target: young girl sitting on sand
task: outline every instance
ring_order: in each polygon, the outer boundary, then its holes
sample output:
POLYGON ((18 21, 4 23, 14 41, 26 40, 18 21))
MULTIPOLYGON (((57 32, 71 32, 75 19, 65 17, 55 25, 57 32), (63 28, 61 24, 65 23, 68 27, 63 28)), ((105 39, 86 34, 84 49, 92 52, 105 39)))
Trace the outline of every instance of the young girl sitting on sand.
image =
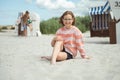
POLYGON ((51 60, 51 64, 55 64, 57 60, 58 61, 61 61, 75 58, 77 54, 77 50, 79 51, 82 58, 85 59, 89 59, 89 58, 85 53, 85 49, 83 47, 83 36, 81 31, 75 26, 74 27, 75 23, 75 19, 74 15, 71 11, 68 11, 64 12, 62 16, 60 18, 60 23, 64 26, 62 27, 61 28, 57 30, 56 35, 51 42, 52 48, 53 46, 53 51, 51 56, 43 56, 40 58, 44 58, 48 60, 51 60))

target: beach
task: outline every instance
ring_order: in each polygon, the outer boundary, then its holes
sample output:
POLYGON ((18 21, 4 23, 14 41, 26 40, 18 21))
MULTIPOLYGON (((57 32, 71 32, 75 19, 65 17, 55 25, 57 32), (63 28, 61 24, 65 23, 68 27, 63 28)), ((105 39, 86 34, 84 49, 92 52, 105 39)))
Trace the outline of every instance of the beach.
POLYGON ((42 35, 38 37, 34 36, 22 37, 16 35, 18 34, 14 32, 16 31, 10 30, 6 30, 8 31, 0 32, 0 80, 120 80, 120 44, 109 44, 109 39, 108 37, 102 38, 104 37, 90 37, 90 33, 89 31, 85 33, 84 34, 84 42, 85 46, 86 54, 92 58, 88 60, 87 59, 83 59, 79 56, 81 55, 79 53, 75 59, 74 59, 58 62, 57 61, 56 65, 51 65, 49 61, 42 59, 39 57, 46 55, 51 55, 52 49, 51 44, 50 46, 51 39, 55 36, 53 35, 42 35))

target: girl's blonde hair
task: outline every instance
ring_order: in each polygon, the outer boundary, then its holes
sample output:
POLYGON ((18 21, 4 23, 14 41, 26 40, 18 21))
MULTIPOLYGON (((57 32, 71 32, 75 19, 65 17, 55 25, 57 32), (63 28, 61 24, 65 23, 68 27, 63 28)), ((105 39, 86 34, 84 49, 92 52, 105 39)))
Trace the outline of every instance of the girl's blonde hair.
POLYGON ((64 27, 63 20, 64 16, 68 14, 72 16, 73 20, 72 26, 73 25, 75 25, 75 17, 72 11, 65 11, 61 17, 60 18, 60 22, 64 27))

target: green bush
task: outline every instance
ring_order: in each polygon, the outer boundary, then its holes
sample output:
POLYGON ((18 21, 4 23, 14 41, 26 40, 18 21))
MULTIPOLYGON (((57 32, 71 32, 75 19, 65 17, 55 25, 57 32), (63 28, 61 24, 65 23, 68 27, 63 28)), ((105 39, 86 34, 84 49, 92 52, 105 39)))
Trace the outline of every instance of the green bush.
POLYGON ((0 32, 2 29, 2 27, 0 27, 0 32))
POLYGON ((7 31, 7 26, 3 26, 2 29, 6 29, 7 31))
POLYGON ((40 24, 40 29, 42 34, 55 34, 55 32, 56 32, 59 27, 60 29, 59 18, 52 18, 46 21, 42 21, 40 24))
POLYGON ((85 31, 89 30, 90 17, 88 16, 83 17, 77 16, 76 19, 76 24, 75 22, 76 27, 77 27, 83 32, 87 32, 85 31))

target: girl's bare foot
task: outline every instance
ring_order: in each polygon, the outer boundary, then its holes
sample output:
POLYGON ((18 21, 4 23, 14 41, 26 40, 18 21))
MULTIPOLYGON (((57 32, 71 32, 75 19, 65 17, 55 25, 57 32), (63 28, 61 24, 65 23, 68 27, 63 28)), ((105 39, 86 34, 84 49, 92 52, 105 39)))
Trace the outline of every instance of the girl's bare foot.
POLYGON ((43 56, 40 58, 45 59, 50 61, 51 60, 51 56, 43 56))
POLYGON ((90 57, 85 55, 82 55, 82 58, 85 59, 90 59, 90 57))
POLYGON ((56 62, 51 60, 51 56, 42 56, 41 59, 45 59, 51 61, 52 66, 53 65, 57 63, 56 62))
POLYGON ((85 56, 84 59, 90 59, 90 57, 89 56, 85 56))

